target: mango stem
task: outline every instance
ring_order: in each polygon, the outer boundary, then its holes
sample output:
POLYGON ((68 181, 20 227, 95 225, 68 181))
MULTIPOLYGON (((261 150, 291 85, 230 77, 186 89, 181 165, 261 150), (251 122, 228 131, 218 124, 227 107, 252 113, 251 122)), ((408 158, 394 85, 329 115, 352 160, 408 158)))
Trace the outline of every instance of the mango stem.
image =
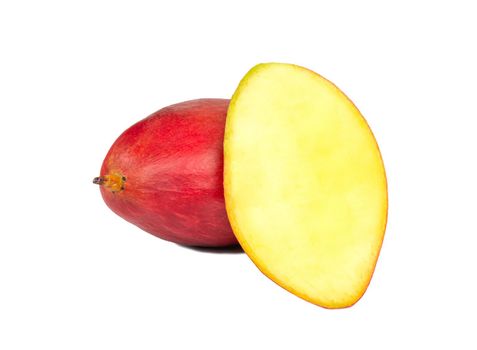
POLYGON ((114 192, 118 192, 124 190, 124 184, 126 181, 126 177, 120 174, 109 174, 102 176, 96 177, 93 179, 93 183, 98 185, 103 186, 109 189, 114 193, 114 192))

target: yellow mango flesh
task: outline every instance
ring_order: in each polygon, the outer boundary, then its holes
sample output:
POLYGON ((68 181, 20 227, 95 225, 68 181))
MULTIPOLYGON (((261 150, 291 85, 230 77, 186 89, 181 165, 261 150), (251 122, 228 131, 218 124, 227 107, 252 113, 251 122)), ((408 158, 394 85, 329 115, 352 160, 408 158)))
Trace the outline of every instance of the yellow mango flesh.
POLYGON ((326 308, 339 308, 351 306, 364 294, 373 273, 384 235, 387 215, 387 187, 384 167, 376 141, 364 118, 350 100, 333 84, 319 75, 302 67, 286 64, 271 63, 257 65, 243 78, 232 99, 228 112, 224 143, 224 185, 227 213, 234 232, 246 253, 262 272, 278 284, 301 298, 326 308))

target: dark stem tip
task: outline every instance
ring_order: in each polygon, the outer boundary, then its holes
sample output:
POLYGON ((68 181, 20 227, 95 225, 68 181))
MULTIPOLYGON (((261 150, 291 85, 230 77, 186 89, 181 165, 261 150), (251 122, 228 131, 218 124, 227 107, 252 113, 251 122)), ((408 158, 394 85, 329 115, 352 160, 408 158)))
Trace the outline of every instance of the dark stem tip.
POLYGON ((95 184, 102 185, 104 181, 104 178, 100 177, 96 177, 93 179, 93 183, 95 184))

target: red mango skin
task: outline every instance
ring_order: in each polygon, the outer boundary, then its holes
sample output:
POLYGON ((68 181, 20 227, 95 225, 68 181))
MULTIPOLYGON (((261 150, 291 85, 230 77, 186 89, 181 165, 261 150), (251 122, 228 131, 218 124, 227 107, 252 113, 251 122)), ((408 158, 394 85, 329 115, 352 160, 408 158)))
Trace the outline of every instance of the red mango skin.
POLYGON ((157 237, 183 245, 206 247, 224 247, 238 244, 227 219, 223 189, 223 140, 225 123, 229 100, 225 99, 199 99, 175 104, 162 109, 130 127, 116 140, 107 154, 100 172, 102 177, 113 174, 124 177, 125 181, 121 183, 122 189, 113 190, 107 186, 100 186, 102 197, 109 208, 121 217, 157 237))

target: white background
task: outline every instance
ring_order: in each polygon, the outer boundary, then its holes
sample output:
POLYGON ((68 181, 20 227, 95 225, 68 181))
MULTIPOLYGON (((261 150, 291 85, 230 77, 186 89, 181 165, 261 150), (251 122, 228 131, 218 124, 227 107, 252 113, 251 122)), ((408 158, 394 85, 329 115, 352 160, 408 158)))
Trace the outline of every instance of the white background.
POLYGON ((477 246, 476 95, 477 89, 476 14, 471 1, 348 2, 204 1, 134 1, 4 1, 0 2, 0 349, 352 349, 477 348, 477 246), (200 252, 157 239, 115 216, 104 204, 97 188, 91 182, 113 140, 136 121, 169 104, 199 97, 230 97, 242 76, 256 63, 269 61, 287 62, 306 66, 332 80, 351 98, 366 117, 380 144, 388 174, 390 202, 388 230, 374 277, 366 295, 352 309, 326 310, 308 303, 279 288, 259 272, 245 254, 200 252))

